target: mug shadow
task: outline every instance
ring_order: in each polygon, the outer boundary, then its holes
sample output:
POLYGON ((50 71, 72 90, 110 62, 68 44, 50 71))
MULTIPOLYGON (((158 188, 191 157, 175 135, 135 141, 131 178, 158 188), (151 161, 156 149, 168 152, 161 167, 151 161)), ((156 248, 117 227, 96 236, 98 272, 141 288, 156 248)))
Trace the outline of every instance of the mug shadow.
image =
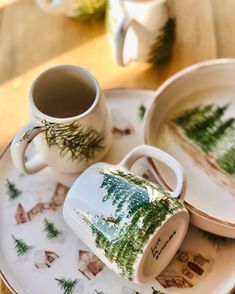
POLYGON ((34 67, 49 60, 50 59, 74 48, 82 45, 96 38, 105 33, 104 23, 103 19, 94 21, 80 22, 74 19, 71 19, 63 15, 50 15, 43 12, 37 7, 35 1, 31 0, 22 0, 10 4, 0 9, 0 37, 1 41, 0 48, 0 66, 1 70, 0 75, 0 84, 20 75, 34 67))

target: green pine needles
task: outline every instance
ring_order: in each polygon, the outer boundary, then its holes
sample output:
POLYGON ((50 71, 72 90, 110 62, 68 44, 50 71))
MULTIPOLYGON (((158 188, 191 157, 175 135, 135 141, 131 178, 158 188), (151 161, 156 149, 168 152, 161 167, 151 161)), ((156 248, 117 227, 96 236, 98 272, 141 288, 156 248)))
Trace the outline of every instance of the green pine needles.
POLYGON ((158 290, 156 290, 153 286, 152 288, 152 292, 153 290, 152 294, 164 294, 164 293, 158 290))
POLYGON ((83 21, 87 20, 98 19, 104 16, 105 15, 106 1, 107 0, 81 0, 77 3, 79 3, 77 10, 76 16, 78 19, 83 21))
POLYGON ((18 198, 19 195, 22 194, 22 191, 16 188, 16 185, 12 182, 8 180, 10 179, 7 179, 6 185, 7 191, 8 197, 9 195, 9 200, 13 200, 17 198, 18 198))
POLYGON ((162 27, 160 35, 158 36, 156 41, 154 45, 153 45, 149 54, 149 62, 154 63, 158 63, 166 59, 170 54, 173 45, 175 41, 175 32, 176 22, 174 18, 169 18, 169 19, 163 27, 162 27))
POLYGON ((206 154, 210 155, 223 171, 230 175, 235 176, 235 149, 234 145, 235 135, 235 118, 224 118, 225 113, 229 106, 229 103, 223 106, 219 106, 212 104, 207 105, 201 105, 185 110, 172 119, 172 122, 180 127, 185 135, 206 154))
POLYGON ((96 152, 102 151, 104 147, 104 139, 103 135, 99 133, 94 129, 90 127, 86 128, 80 125, 78 121, 75 121, 69 124, 50 123, 45 120, 41 121, 45 129, 45 136, 49 147, 56 146, 60 149, 60 154, 63 158, 67 153, 70 153, 72 160, 88 160, 94 157, 96 152))
POLYGON ((61 290, 65 291, 64 292, 64 294, 72 294, 73 291, 78 281, 77 279, 73 280, 69 279, 67 280, 63 278, 60 279, 56 278, 55 279, 58 283, 59 287, 60 285, 61 290))
POLYGON ((213 246, 217 247, 218 249, 225 246, 232 244, 233 240, 234 239, 225 238, 227 237, 220 236, 204 231, 202 231, 203 237, 208 239, 208 240, 212 245, 213 246))
POLYGON ((121 171, 110 172, 100 171, 103 178, 101 187, 106 191, 102 201, 111 201, 115 208, 115 215, 111 217, 106 217, 97 215, 90 220, 90 224, 93 234, 95 235, 97 247, 103 249, 106 257, 111 260, 115 261, 122 271, 122 274, 131 280, 133 279, 133 266, 137 257, 142 251, 144 246, 155 231, 168 216, 178 210, 183 208, 181 201, 177 202, 173 201, 165 195, 161 193, 158 186, 132 174, 121 171), (158 198, 153 198, 149 191, 149 187, 153 188, 157 190, 158 198))
POLYGON ((17 254, 17 256, 22 256, 24 255, 32 249, 32 246, 27 245, 22 239, 17 239, 13 234, 12 237, 14 241, 15 247, 17 254))
POLYGON ((45 218, 44 221, 44 230, 42 231, 46 232, 48 240, 49 239, 54 239, 60 236, 62 233, 61 231, 57 229, 53 223, 49 221, 45 218))

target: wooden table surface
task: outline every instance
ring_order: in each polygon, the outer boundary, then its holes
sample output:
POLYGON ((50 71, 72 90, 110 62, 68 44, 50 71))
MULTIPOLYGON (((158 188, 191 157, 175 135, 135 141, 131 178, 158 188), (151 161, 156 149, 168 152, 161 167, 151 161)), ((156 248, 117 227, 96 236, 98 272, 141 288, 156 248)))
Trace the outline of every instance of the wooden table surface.
MULTIPOLYGON (((29 117, 28 108, 28 90, 33 79, 41 71, 47 67, 62 63, 73 63, 86 68, 96 76, 102 88, 123 87, 133 87, 155 89, 167 78, 181 69, 191 64, 210 59, 226 57, 235 57, 235 20, 234 16, 235 6, 235 0, 174 0, 175 12, 177 23, 177 37, 171 57, 164 63, 156 67, 146 64, 134 64, 125 68, 119 67, 113 63, 105 35, 104 22, 100 21, 85 23, 81 23, 60 15, 48 15, 40 11, 33 0, 20 0, 6 4, 0 0, 0 128, 0 153, 20 127, 26 123, 29 117)), ((0 280, 0 294, 7 294, 11 293, 0 280)))

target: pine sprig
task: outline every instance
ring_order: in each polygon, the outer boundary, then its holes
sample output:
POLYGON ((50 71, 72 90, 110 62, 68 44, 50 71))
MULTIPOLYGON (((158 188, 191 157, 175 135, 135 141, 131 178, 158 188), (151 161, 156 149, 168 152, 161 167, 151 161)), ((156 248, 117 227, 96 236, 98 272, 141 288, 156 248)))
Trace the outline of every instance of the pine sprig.
POLYGON ((40 121, 44 126, 46 139, 49 147, 53 146, 57 146, 60 150, 60 154, 63 158, 67 153, 70 153, 72 160, 88 160, 93 158, 96 152, 101 151, 104 147, 104 139, 103 135, 91 127, 86 128, 80 125, 79 122, 75 121, 69 124, 50 123, 45 120, 40 121))
POLYGON ((52 239, 57 238, 60 234, 61 236, 62 232, 56 228, 54 224, 53 223, 49 221, 45 218, 44 221, 44 229, 43 231, 47 233, 47 237, 48 239, 52 239))
POLYGON ((98 19, 104 16, 105 15, 106 1, 107 0, 81 0, 77 3, 79 3, 79 5, 77 8, 77 12, 75 16, 78 19, 83 21, 87 20, 98 19))
POLYGON ((32 249, 32 246, 27 245, 22 239, 18 239, 13 235, 12 234, 13 241, 14 239, 15 247, 16 251, 18 256, 22 256, 32 249))
POLYGON ((176 22, 174 18, 169 18, 165 25, 161 28, 161 32, 156 41, 154 45, 153 45, 149 54, 149 62, 153 63, 157 63, 164 60, 165 59, 170 55, 171 49, 175 41, 175 32, 176 22))
POLYGON ((156 290, 153 286, 152 289, 153 290, 152 294, 164 294, 164 293, 158 290, 156 290))
POLYGON ((7 179, 6 185, 7 191, 8 197, 9 195, 9 200, 13 200, 17 198, 22 192, 21 190, 17 189, 15 184, 14 183, 9 181, 9 179, 7 179))
POLYGON ((73 280, 70 279, 66 280, 63 278, 60 279, 56 278, 54 279, 57 281, 59 286, 60 286, 61 290, 65 291, 64 292, 64 294, 72 294, 73 291, 78 281, 77 279, 73 280))

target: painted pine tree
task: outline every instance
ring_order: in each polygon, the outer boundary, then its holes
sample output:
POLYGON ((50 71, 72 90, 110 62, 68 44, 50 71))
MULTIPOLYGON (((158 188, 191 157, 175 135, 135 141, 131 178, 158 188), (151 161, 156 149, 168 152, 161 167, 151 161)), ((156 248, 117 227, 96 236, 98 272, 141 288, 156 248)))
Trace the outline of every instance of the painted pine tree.
POLYGON ((18 256, 22 256, 29 252, 32 248, 33 247, 25 243, 22 239, 17 239, 13 234, 12 236, 15 246, 16 251, 18 256))
POLYGON ((48 240, 49 239, 54 239, 60 236, 62 233, 61 231, 57 229, 53 223, 49 221, 45 218, 44 221, 44 230, 42 231, 46 232, 48 240))
POLYGON ((64 294, 72 294, 73 291, 78 281, 77 279, 73 280, 69 279, 67 280, 63 278, 59 279, 55 278, 56 282, 57 280, 59 287, 60 285, 61 290, 65 291, 64 292, 64 294))
POLYGON ((102 201, 111 201, 115 208, 115 215, 110 217, 96 216, 90 220, 92 232, 96 238, 96 246, 103 249, 107 258, 115 261, 122 270, 122 274, 126 276, 130 279, 133 279, 133 266, 137 257, 142 251, 144 244, 146 244, 150 237, 166 218, 166 216, 183 207, 181 201, 175 204, 164 194, 156 198, 152 199, 148 191, 148 185, 158 189, 158 185, 148 182, 141 178, 120 170, 113 172, 107 172, 101 171, 102 179, 101 187, 106 191, 102 201))
POLYGON ((232 142, 235 140, 235 118, 224 118, 225 113, 229 106, 228 104, 223 106, 218 106, 211 104, 207 105, 200 105, 182 112, 172 119, 173 122, 181 128, 186 136, 191 140, 204 152, 211 155, 220 168, 228 174, 231 175, 235 175, 235 149, 232 142))
POLYGON ((9 195, 9 200, 13 200, 19 197, 22 192, 21 190, 17 189, 16 185, 8 179, 7 180, 6 185, 7 191, 8 197, 9 195))

